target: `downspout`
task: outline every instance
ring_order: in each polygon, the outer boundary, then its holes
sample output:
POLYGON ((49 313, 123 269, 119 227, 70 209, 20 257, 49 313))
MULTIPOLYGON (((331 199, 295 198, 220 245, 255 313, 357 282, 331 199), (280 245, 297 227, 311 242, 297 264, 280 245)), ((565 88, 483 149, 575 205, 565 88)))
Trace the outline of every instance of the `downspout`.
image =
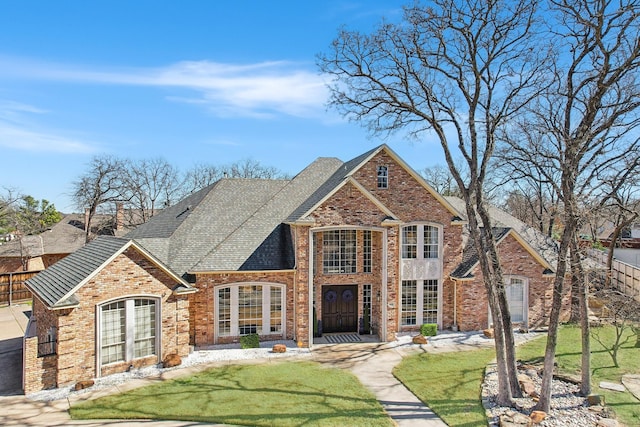
POLYGON ((454 331, 458 331, 457 316, 457 286, 458 282, 453 278, 452 278, 454 286, 454 298, 453 303, 454 301, 453 312, 453 321, 452 330, 454 331))

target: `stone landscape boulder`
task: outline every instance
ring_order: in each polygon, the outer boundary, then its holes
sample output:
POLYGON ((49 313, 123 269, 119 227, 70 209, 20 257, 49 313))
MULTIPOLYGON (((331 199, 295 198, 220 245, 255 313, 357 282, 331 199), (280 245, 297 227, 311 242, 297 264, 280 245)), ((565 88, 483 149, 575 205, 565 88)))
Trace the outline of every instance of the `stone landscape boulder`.
POLYGON ((275 344, 274 346, 273 344, 272 351, 274 353, 285 353, 287 349, 285 344, 275 344))
POLYGON ((181 362, 181 357, 177 354, 174 353, 167 355, 163 361, 163 368, 169 368, 181 365, 182 361, 181 362))

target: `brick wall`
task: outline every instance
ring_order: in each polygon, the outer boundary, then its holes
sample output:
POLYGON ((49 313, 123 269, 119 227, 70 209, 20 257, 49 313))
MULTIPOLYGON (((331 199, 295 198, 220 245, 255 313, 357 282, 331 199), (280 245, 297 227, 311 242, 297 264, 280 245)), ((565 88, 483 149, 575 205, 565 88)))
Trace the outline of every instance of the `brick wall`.
MULTIPOLYGON (((175 353, 185 357, 189 351, 188 335, 189 327, 189 303, 186 295, 174 295, 171 290, 175 286, 176 282, 133 248, 129 249, 117 257, 76 293, 80 302, 79 306, 73 309, 52 311, 47 309, 35 298, 33 313, 37 320, 37 333, 39 337, 46 336, 46 332, 50 326, 56 326, 58 339, 55 373, 55 386, 69 385, 79 381, 126 370, 130 364, 141 366, 156 363, 168 354, 175 353), (140 295, 160 297, 161 307, 161 349, 159 355, 138 360, 113 364, 103 367, 100 373, 96 372, 96 324, 98 305, 111 300, 140 295)), ((30 392, 50 386, 52 382, 38 374, 37 364, 49 363, 49 361, 34 362, 31 341, 28 345, 29 354, 25 354, 25 390, 30 392)))
MULTIPOLYGON (((403 222, 428 222, 441 225, 443 230, 443 277, 447 277, 460 262, 462 254, 462 226, 451 224, 453 215, 442 203, 391 157, 382 151, 354 173, 353 178, 380 201, 403 222), (388 167, 389 187, 385 189, 377 189, 377 169, 380 164, 388 167)), ((380 227, 387 215, 354 186, 347 183, 311 214, 315 221, 315 226, 337 226, 346 225, 368 227, 380 227)), ((395 333, 401 330, 412 330, 417 328, 399 328, 400 294, 400 226, 396 225, 387 228, 387 277, 381 277, 381 262, 374 262, 372 277, 376 278, 378 284, 387 284, 387 304, 384 308, 386 313, 387 335, 380 339, 391 340, 395 339, 395 333)), ((442 289, 443 307, 443 327, 449 327, 453 322, 453 288, 451 282, 443 280, 440 285, 442 289)), ((368 283, 369 277, 346 275, 331 275, 330 279, 317 275, 314 280, 317 285, 328 283, 368 283)), ((321 271, 321 253, 315 253, 316 271, 321 271)), ((298 268, 307 261, 300 258, 301 242, 297 244, 298 268)), ((316 288, 316 302, 320 290, 316 288)), ((299 237, 305 233, 298 233, 299 237)))
POLYGON ((285 285, 286 290, 282 302, 286 304, 285 335, 270 335, 269 339, 293 339, 295 335, 294 324, 294 271, 279 271, 267 272, 242 272, 197 274, 195 287, 200 291, 190 296, 190 330, 191 342, 197 346, 203 346, 223 343, 238 342, 240 337, 216 337, 215 328, 216 324, 215 291, 224 285, 249 282, 254 283, 275 283, 285 285))
MULTIPOLYGON (((532 328, 546 325, 552 303, 553 291, 553 277, 546 277, 542 275, 544 268, 513 236, 509 235, 498 245, 498 253, 500 258, 504 276, 514 276, 528 279, 528 325, 532 328)), ((482 273, 478 265, 473 271, 474 281, 461 281, 458 285, 458 322, 460 330, 480 330, 488 327, 489 320, 488 315, 489 311, 485 288, 482 278, 482 273)), ((565 287, 563 298, 562 319, 567 320, 570 307, 570 299, 569 288, 565 287)))

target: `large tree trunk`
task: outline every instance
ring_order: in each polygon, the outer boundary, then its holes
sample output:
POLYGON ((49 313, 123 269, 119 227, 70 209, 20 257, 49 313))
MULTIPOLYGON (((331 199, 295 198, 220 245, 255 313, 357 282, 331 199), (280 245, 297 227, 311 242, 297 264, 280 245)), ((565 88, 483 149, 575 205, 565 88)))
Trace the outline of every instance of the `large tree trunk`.
POLYGON ((568 212, 565 215, 565 219, 570 219, 565 224, 558 254, 558 261, 556 274, 554 282, 552 304, 549 319, 547 342, 545 352, 542 383, 539 401, 535 408, 548 413, 550 409, 551 396, 551 392, 559 323, 561 314, 565 275, 567 270, 567 257, 571 242, 574 235, 574 220, 571 209, 567 208, 568 212))
MULTIPOLYGON (((487 239, 487 252, 489 256, 492 278, 491 282, 496 293, 497 303, 500 309, 500 314, 501 318, 499 324, 502 331, 500 345, 504 347, 507 372, 509 379, 510 392, 512 397, 522 397, 522 391, 517 376, 518 375, 513 330, 502 271, 494 239, 487 239)), ((478 206, 478 213, 485 226, 490 228, 490 217, 484 205, 478 206)), ((496 348, 500 344, 496 339, 496 348)))
POLYGON ((497 256, 497 251, 492 234, 491 225, 488 213, 482 203, 472 203, 467 203, 467 214, 469 218, 469 228, 472 240, 479 253, 486 253, 489 257, 479 256, 480 264, 483 275, 485 287, 494 324, 494 334, 499 387, 497 400, 500 405, 508 406, 512 405, 512 398, 522 396, 517 376, 517 370, 513 332, 504 287, 500 265, 497 256), (482 236, 478 222, 476 218, 476 214, 481 218, 486 236, 482 236), (476 213, 472 207, 476 208, 476 213))
POLYGON ((576 239, 573 239, 571 250, 571 262, 572 278, 575 282, 572 286, 572 292, 577 289, 577 296, 579 304, 579 317, 581 328, 582 355, 581 360, 581 386, 580 391, 585 397, 591 393, 591 375, 590 352, 590 328, 588 314, 588 286, 583 266, 581 261, 579 247, 576 239))

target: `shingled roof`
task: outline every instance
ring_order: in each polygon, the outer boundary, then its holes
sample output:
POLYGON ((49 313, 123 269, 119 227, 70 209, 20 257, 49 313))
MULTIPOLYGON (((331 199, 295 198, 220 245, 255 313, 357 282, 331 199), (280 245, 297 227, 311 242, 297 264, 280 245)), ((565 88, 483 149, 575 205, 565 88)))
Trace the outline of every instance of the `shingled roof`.
MULTIPOLYGON (((536 257, 545 269, 551 271, 556 264, 557 260, 557 247, 553 240, 504 211, 493 206, 489 206, 489 213, 492 221, 494 238, 499 242, 511 233, 536 257)), ((469 277, 471 270, 479 263, 478 253, 471 239, 468 239, 467 244, 463 250, 463 258, 461 262, 452 273, 450 277, 459 278, 469 277)), ((460 212, 465 212, 465 205, 463 200, 457 197, 446 197, 446 200, 460 212)))
MULTIPOLYGON (((74 293, 87 282, 114 258, 132 246, 149 256, 145 250, 129 239, 101 236, 38 274, 26 282, 27 287, 44 303, 51 308, 61 308, 72 307, 80 303, 74 293)), ((192 287, 165 267, 161 266, 168 273, 174 277, 181 287, 188 289, 192 287)))
POLYGON ((343 162, 335 158, 319 158, 291 180, 281 180, 226 178, 188 197, 171 208, 165 210, 146 223, 129 233, 126 237, 134 239, 174 270, 182 275, 198 272, 213 271, 271 270, 293 269, 295 262, 289 229, 285 220, 342 166, 343 162))

